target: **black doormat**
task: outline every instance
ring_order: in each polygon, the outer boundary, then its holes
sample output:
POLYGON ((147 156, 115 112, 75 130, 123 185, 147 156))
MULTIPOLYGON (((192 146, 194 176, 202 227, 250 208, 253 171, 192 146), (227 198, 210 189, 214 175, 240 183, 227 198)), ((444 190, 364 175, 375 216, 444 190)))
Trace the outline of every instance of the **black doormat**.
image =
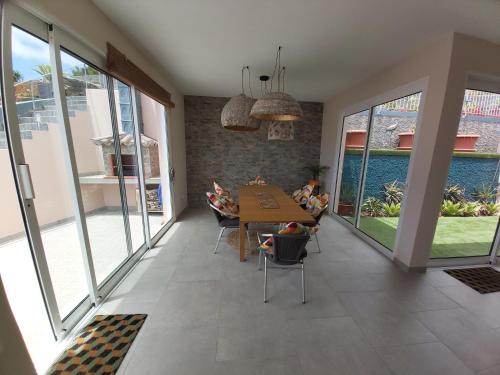
POLYGON ((111 375, 116 373, 131 345, 146 319, 147 314, 132 314, 128 315, 97 315, 91 323, 84 328, 71 344, 52 366, 48 373, 52 375, 103 374, 111 375))
POLYGON ((483 294, 491 293, 500 291, 500 272, 491 267, 479 267, 477 268, 469 268, 445 270, 443 271, 453 277, 480 293, 483 294))

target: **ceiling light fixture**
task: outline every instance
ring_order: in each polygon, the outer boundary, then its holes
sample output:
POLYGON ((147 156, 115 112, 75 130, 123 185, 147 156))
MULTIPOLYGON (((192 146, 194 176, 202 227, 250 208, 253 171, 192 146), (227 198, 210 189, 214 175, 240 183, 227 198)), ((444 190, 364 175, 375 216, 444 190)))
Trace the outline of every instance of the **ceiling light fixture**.
POLYGON ((250 117, 250 112, 256 100, 246 95, 244 89, 244 71, 247 70, 248 72, 249 87, 250 95, 252 96, 250 81, 250 71, 249 66, 242 67, 241 76, 241 94, 231 98, 225 105, 221 113, 221 119, 222 127, 229 130, 238 131, 255 131, 259 129, 260 125, 259 121, 250 117))
POLYGON ((282 46, 279 46, 276 56, 275 66, 271 80, 270 91, 267 90, 267 81, 269 77, 265 76, 261 76, 261 81, 265 82, 264 88, 265 92, 262 98, 257 100, 251 109, 250 116, 258 120, 271 121, 296 121, 302 119, 303 113, 299 103, 290 95, 285 93, 285 84, 284 80, 285 76, 285 66, 281 67, 280 55, 282 46), (272 84, 277 71, 278 90, 274 92, 272 90, 272 84))

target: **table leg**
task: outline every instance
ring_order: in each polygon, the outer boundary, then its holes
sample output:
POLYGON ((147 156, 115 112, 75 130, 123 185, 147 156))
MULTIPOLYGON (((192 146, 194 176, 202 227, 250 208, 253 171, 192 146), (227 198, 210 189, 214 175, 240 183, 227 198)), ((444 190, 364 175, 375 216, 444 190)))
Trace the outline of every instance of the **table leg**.
POLYGON ((239 236, 240 257, 240 262, 244 262, 246 260, 245 257, 245 253, 246 233, 246 228, 245 223, 240 221, 239 236))

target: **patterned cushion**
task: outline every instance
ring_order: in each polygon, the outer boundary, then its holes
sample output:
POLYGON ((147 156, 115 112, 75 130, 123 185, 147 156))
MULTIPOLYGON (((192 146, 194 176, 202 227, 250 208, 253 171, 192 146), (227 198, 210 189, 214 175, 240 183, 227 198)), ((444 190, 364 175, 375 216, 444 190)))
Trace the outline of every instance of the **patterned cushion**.
POLYGON ((292 194, 292 198, 294 199, 296 203, 301 204, 306 204, 314 189, 314 185, 306 185, 301 189, 297 190, 292 194))
POLYGON ((264 186, 262 185, 267 185, 267 182, 260 176, 256 176, 256 178, 248 183, 248 185, 259 185, 264 186))
POLYGON ((306 210, 314 217, 318 216, 321 211, 328 205, 329 196, 328 192, 324 194, 315 196, 311 196, 307 201, 306 206, 306 210))
POLYGON ((224 216, 231 219, 239 217, 239 211, 237 205, 234 204, 225 200, 224 197, 214 194, 210 192, 205 193, 212 204, 217 210, 220 213, 224 216))
POLYGON ((223 198, 227 202, 235 203, 232 197, 230 192, 224 188, 215 181, 213 182, 215 194, 223 198))
MULTIPOLYGON (((307 227, 299 223, 293 222, 289 222, 286 227, 278 232, 278 234, 286 235, 299 234, 313 234, 317 231, 317 227, 307 227)), ((264 252, 271 254, 273 251, 273 238, 269 237, 268 239, 259 245, 259 251, 264 252)))

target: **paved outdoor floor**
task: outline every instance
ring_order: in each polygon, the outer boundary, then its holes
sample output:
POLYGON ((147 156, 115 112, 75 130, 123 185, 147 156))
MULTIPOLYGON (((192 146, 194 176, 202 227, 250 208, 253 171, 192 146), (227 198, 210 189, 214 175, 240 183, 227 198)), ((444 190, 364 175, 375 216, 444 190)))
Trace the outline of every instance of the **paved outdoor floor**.
MULTIPOLYGON (((50 364, 50 352, 56 349, 54 339, 51 331, 26 238, 15 240, 0 244, 0 273, 13 311, 31 355, 38 369, 50 364)), ((72 310, 87 294, 87 286, 83 269, 83 264, 76 226, 73 221, 43 229, 41 233, 51 278, 53 283, 57 302, 63 316, 72 310)), ((104 279, 127 257, 123 217, 115 211, 93 214, 87 218, 87 222, 93 257, 98 282, 104 279)), ((134 250, 143 243, 142 217, 138 214, 131 214, 129 218, 134 250)), ((162 216, 150 215, 151 227, 158 228, 161 224, 162 216)))
MULTIPOLYGON (((376 375, 381 374, 424 375, 500 374, 500 293, 480 295, 438 269, 422 274, 406 274, 330 217, 323 218, 320 239, 323 253, 310 253, 306 260, 307 304, 300 304, 300 273, 273 269, 270 275, 269 303, 263 304, 263 271, 257 271, 257 260, 255 256, 240 264, 237 252, 223 240, 217 255, 212 254, 218 232, 215 220, 209 210, 189 210, 170 230, 155 249, 150 250, 101 307, 99 313, 148 313, 148 317, 119 371, 120 374, 174 374, 179 375, 244 374, 322 374, 376 375)), ((308 248, 315 252, 315 243, 311 242, 308 248)))

